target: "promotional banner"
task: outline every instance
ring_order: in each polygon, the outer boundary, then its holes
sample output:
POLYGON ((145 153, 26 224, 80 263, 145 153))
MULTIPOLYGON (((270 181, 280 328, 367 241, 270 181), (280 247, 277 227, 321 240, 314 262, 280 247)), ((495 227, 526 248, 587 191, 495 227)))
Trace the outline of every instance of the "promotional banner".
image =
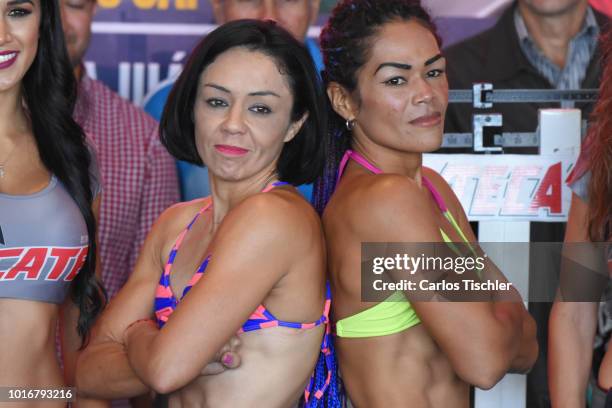
POLYGON ((86 68, 90 76, 101 80, 125 98, 140 106, 146 94, 157 87, 162 80, 174 77, 181 71, 185 58, 202 36, 214 28, 212 15, 208 1, 204 0, 98 0, 98 9, 92 29, 93 33, 92 40, 86 58, 86 68))
MULTIPOLYGON (((187 56, 202 37, 216 27, 209 0, 97 0, 97 11, 92 28, 92 40, 84 62, 90 76, 101 80, 123 97, 131 100, 137 105, 142 105, 146 96, 156 89, 159 83, 173 78, 180 72, 187 56)), ((446 46, 486 28, 494 23, 495 17, 483 16, 478 4, 465 3, 462 7, 454 7, 452 16, 447 16, 438 1, 430 0, 423 2, 431 11, 446 46)), ((324 0, 321 4, 321 11, 318 21, 308 32, 309 37, 318 37, 320 30, 336 0, 324 0)), ((495 11, 508 0, 497 0, 496 7, 486 8, 491 12, 495 11)))
POLYGON ((571 200, 571 191, 564 182, 576 159, 574 154, 538 155, 478 155, 456 154, 425 154, 424 165, 433 169, 440 173, 450 185, 459 199, 470 221, 521 221, 566 222, 571 200))
MULTIPOLYGON (((141 106, 146 95, 156 88, 159 82, 175 76, 181 69, 186 57, 201 38, 216 27, 209 0, 97 0, 97 10, 92 29, 92 41, 85 59, 89 75, 101 80, 124 97, 141 106)), ((488 28, 494 24, 500 12, 510 4, 510 0, 474 0, 450 3, 445 0, 424 0, 423 4, 433 16, 445 47, 488 28)), ((322 0, 319 19, 307 34, 311 37, 318 37, 319 32, 336 0, 322 0)), ((610 0, 596 0, 596 7, 609 7, 610 0)))

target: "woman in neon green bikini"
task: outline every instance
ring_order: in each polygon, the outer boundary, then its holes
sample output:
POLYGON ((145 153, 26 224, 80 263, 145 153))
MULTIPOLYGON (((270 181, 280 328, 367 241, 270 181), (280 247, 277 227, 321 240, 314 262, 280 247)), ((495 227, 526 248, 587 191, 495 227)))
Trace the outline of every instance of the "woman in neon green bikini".
MULTIPOLYGON (((524 372, 534 363, 537 353, 534 322, 520 301, 499 303, 499 293, 489 293, 483 302, 415 302, 409 293, 395 292, 394 299, 406 295, 412 302, 361 302, 361 242, 474 242, 475 238, 459 202, 446 182, 435 172, 422 166, 422 154, 438 149, 441 144, 448 93, 444 59, 430 18, 417 1, 403 0, 371 1, 365 0, 344 0, 336 7, 321 35, 321 43, 325 58, 327 92, 338 121, 330 153, 333 157, 326 176, 316 185, 315 204, 323 214, 333 295, 333 316, 336 323, 336 344, 341 373, 349 397, 356 407, 469 407, 469 385, 489 389, 509 371, 524 372)), ((514 300, 521 300, 515 291, 514 300)))

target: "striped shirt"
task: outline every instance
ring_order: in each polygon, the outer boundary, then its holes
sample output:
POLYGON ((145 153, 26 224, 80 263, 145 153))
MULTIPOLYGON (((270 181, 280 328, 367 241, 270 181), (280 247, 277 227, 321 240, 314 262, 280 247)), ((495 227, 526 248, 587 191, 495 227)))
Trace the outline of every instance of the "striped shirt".
POLYGON ((524 20, 517 7, 514 16, 514 21, 521 49, 530 63, 542 76, 548 80, 553 87, 560 90, 573 89, 580 89, 586 74, 589 63, 596 49, 600 30, 593 11, 589 6, 586 13, 582 29, 569 41, 565 65, 562 69, 545 56, 531 37, 528 31, 524 20))
POLYGON ((135 264, 141 246, 153 222, 165 208, 179 200, 178 183, 174 161, 159 141, 157 122, 141 110, 119 96, 103 84, 84 75, 79 84, 79 90, 74 116, 96 148, 103 187, 99 231, 99 254, 101 261, 103 283, 110 297, 114 296, 126 281, 135 264))

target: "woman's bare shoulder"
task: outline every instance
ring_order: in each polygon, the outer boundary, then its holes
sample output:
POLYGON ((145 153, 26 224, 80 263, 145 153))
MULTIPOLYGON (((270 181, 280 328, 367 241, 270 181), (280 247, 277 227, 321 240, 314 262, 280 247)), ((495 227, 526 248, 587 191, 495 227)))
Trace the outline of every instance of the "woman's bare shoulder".
POLYGON ((366 182, 352 188, 350 192, 344 195, 342 202, 336 202, 333 216, 327 213, 325 217, 338 216, 355 230, 365 234, 371 239, 375 240, 381 238, 387 242, 396 238, 394 231, 403 231, 397 237, 410 238, 412 234, 406 234, 407 230, 417 234, 413 238, 417 238, 423 226, 426 232, 428 225, 433 225, 433 219, 431 215, 430 202, 416 181, 408 177, 394 174, 382 174, 368 177, 366 182))
POLYGON ((150 231, 150 235, 156 239, 171 237, 175 237, 178 232, 185 228, 202 208, 210 204, 211 200, 210 197, 205 197, 186 202, 179 202, 165 209, 155 222, 150 231))
POLYGON ((382 174, 371 178, 369 182, 365 183, 354 190, 348 197, 348 201, 351 209, 365 208, 369 211, 381 212, 394 211, 401 209, 417 210, 422 207, 428 204, 423 194, 421 194, 421 189, 415 180, 405 176, 394 174, 382 174))
POLYGON ((439 193, 445 197, 451 194, 454 196, 454 192, 448 183, 443 176, 436 171, 430 168, 424 166, 422 169, 423 176, 427 178, 433 185, 439 193))
POLYGON ((291 238, 291 242, 295 244, 304 238, 308 237, 308 233, 315 233, 321 230, 319 217, 310 204, 297 193, 280 189, 276 191, 256 194, 246 199, 238 205, 228 214, 223 222, 225 228, 240 229, 248 229, 252 231, 260 231, 263 237, 272 232, 279 237, 291 238))

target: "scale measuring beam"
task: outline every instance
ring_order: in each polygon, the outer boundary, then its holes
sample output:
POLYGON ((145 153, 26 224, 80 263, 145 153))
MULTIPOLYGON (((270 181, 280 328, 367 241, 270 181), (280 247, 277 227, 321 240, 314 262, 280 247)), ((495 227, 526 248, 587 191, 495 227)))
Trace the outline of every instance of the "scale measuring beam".
MULTIPOLYGON (((474 83, 472 89, 454 90, 449 90, 449 103, 471 103, 475 109, 491 109, 495 103, 557 103, 562 104, 567 108, 571 108, 577 103, 594 103, 598 98, 598 89, 559 90, 555 89, 493 89, 493 83, 474 83)), ((524 148, 539 147, 541 143, 539 132, 503 132, 503 118, 501 114, 490 112, 473 114, 471 133, 445 133, 441 148, 473 148, 474 152, 497 153, 503 152, 504 148, 524 148)), ((582 129, 586 128, 585 122, 582 129)))

